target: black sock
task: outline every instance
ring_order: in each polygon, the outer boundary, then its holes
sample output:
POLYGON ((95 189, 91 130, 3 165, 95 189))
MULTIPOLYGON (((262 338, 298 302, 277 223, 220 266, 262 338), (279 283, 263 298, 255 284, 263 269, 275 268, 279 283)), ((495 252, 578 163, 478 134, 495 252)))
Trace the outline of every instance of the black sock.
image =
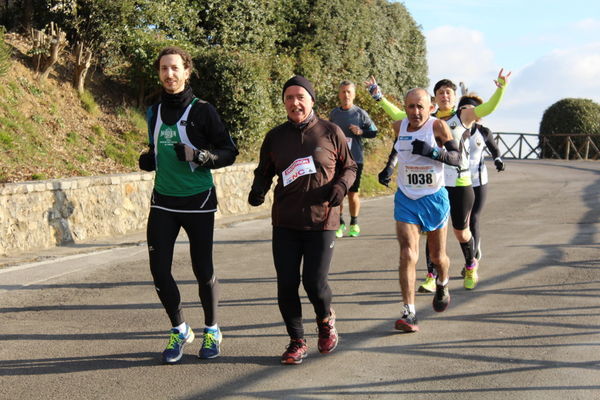
POLYGON ((344 217, 340 217, 340 225, 345 224, 345 222, 343 218, 344 217))
POLYGON ((356 225, 357 224, 358 216, 351 216, 351 220, 350 224, 352 225, 356 225))
POLYGON ((471 239, 468 241, 464 243, 460 243, 461 249, 463 253, 465 260, 465 264, 468 265, 472 265, 474 261, 474 240, 472 236, 471 239))
POLYGON ((426 256, 426 261, 428 273, 431 273, 432 275, 437 277, 437 270, 435 266, 436 265, 431 262, 428 245, 426 244, 425 250, 426 256))

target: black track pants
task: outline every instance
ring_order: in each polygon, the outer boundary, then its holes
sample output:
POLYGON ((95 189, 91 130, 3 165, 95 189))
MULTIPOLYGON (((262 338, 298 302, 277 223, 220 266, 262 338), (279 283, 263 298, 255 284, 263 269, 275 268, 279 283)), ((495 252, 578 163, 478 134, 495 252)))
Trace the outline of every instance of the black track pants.
POLYGON ((278 304, 290 338, 304 338, 304 331, 302 321, 302 308, 298 291, 301 280, 318 319, 324 319, 330 315, 330 307, 332 295, 328 280, 328 276, 335 238, 335 231, 301 231, 275 227, 273 231, 272 249, 277 276, 278 296, 278 304), (301 262, 304 263, 301 271, 301 262))
POLYGON ((204 312, 205 324, 209 326, 216 324, 218 300, 218 282, 214 273, 212 254, 214 223, 214 213, 181 213, 168 211, 156 208, 151 208, 147 226, 147 238, 151 271, 157 293, 170 319, 172 326, 176 326, 185 321, 183 316, 180 293, 171 271, 174 247, 179 232, 182 227, 189 237, 190 252, 193 271, 199 286, 199 296, 204 312))

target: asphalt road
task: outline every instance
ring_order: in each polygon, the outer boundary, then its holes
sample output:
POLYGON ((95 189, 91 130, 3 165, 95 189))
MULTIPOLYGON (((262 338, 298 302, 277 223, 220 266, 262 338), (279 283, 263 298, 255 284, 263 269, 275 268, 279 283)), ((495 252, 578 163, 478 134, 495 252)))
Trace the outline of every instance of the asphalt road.
MULTIPOLYGON (((361 216, 362 236, 337 240, 331 275, 340 344, 333 354, 318 354, 313 310, 304 295, 304 309, 309 355, 301 366, 281 366, 278 360, 288 341, 276 302, 276 286, 270 246, 270 219, 236 221, 215 231, 215 262, 221 285, 220 323, 224 337, 221 357, 211 360, 198 360, 199 339, 187 348, 179 366, 160 365, 160 353, 167 342, 168 320, 157 298, 149 274, 146 246, 89 246, 91 252, 67 255, 62 248, 59 257, 0 269, 0 399, 490 399, 600 399, 600 162, 566 161, 508 161, 506 173, 490 172, 489 198, 483 217, 483 254, 479 285, 473 292, 462 289, 460 247, 452 235, 447 239, 451 263, 451 305, 445 313, 435 313, 431 307, 432 294, 417 294, 416 306, 421 332, 406 334, 392 329, 401 307, 397 268, 399 251, 392 218, 393 198, 389 196, 364 201, 361 216)), ((189 259, 186 238, 179 238, 173 271, 179 282, 188 322, 200 334, 203 320, 189 259)), ((418 279, 425 275, 424 262, 418 263, 418 279)))

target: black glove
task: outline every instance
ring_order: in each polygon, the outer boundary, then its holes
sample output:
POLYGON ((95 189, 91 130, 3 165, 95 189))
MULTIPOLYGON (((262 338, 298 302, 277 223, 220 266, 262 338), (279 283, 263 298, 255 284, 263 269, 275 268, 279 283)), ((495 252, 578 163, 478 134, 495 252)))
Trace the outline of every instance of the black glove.
POLYGON ((179 160, 187 162, 194 162, 200 165, 204 165, 209 159, 209 155, 207 151, 203 150, 196 150, 189 146, 183 143, 179 142, 174 144, 174 149, 176 153, 179 160))
POLYGON ((263 194, 257 192, 252 190, 249 194, 248 199, 248 203, 252 206, 259 206, 264 203, 265 197, 263 194))
POLYGON ((138 164, 140 169, 150 172, 155 170, 156 169, 156 165, 155 154, 152 150, 147 152, 143 153, 139 156, 138 164))
POLYGON ((418 139, 416 139, 411 143, 413 147, 412 152, 412 154, 421 155, 427 157, 433 158, 434 152, 434 148, 427 143, 418 139))
POLYGON ((383 97, 381 90, 377 84, 373 84, 368 87, 368 90, 370 94, 375 101, 380 101, 383 97))
POLYGON ((393 167, 391 166, 386 166, 378 175, 378 179, 379 183, 387 187, 389 187, 389 183, 391 182, 391 177, 393 173, 393 167))
POLYGON ((494 160, 494 162, 495 166, 498 172, 504 171, 505 170, 505 166, 502 160, 501 161, 500 157, 499 157, 494 160))
POLYGON ((329 200, 329 207, 334 207, 339 206, 342 202, 346 193, 345 187, 341 184, 334 184, 332 188, 330 196, 328 202, 329 200))

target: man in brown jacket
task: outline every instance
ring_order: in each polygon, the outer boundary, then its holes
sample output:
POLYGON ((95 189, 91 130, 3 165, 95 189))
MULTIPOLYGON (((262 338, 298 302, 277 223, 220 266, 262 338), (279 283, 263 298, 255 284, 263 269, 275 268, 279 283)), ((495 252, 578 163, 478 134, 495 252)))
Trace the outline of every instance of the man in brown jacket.
POLYGON ((317 116, 314 111, 315 93, 311 82, 301 76, 294 76, 284 84, 282 96, 288 120, 267 133, 260 150, 260 158, 249 197, 249 203, 254 206, 262 204, 276 174, 278 179, 274 192, 272 212, 273 238, 272 243, 274 262, 277 274, 278 304, 291 340, 281 359, 282 364, 299 364, 307 354, 308 347, 304 338, 301 303, 298 291, 301 280, 315 311, 319 333, 318 348, 321 353, 329 353, 337 347, 338 338, 335 326, 335 314, 331 306, 331 290, 328 284, 328 275, 335 239, 335 231, 339 228, 340 213, 339 206, 355 179, 357 167, 349 152, 344 134, 338 126, 317 116))

